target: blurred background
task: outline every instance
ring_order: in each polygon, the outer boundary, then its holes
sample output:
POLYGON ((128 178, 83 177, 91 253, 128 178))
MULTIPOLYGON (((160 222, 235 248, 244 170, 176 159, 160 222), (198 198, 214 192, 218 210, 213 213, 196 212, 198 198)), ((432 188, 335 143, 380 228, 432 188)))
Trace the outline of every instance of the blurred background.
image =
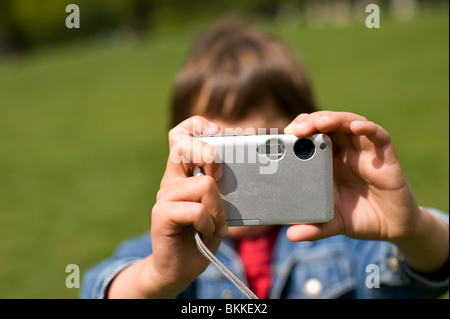
POLYGON ((405 173, 421 205, 434 207, 449 212, 449 28, 448 1, 390 0, 383 1, 319 0, 221 0, 210 2, 195 0, 69 0, 1 0, 0 5, 0 298, 77 298, 80 289, 66 287, 66 265, 77 264, 82 274, 88 267, 108 256, 123 239, 149 231, 151 211, 168 156, 167 133, 169 129, 168 108, 174 78, 185 58, 195 37, 214 22, 225 17, 237 17, 250 22, 257 28, 277 36, 287 43, 306 66, 322 109, 356 112, 385 127, 390 133, 405 173), (379 29, 367 29, 365 6, 370 3, 379 4, 381 17, 379 29), (67 17, 66 6, 71 3, 78 4, 80 11, 80 28, 68 29, 65 23, 67 17))

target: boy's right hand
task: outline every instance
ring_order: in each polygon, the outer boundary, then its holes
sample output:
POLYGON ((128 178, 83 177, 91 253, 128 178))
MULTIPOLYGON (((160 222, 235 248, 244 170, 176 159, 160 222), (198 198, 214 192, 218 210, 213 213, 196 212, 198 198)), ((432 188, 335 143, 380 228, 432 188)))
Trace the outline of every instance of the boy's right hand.
POLYGON ((188 134, 189 133, 206 135, 219 133, 219 127, 202 117, 196 116, 183 121, 169 132, 169 138, 170 154, 154 207, 152 212, 151 235, 152 239, 153 253, 150 259, 149 278, 163 290, 170 291, 175 295, 183 290, 190 282, 194 280, 205 270, 209 263, 197 249, 194 237, 194 229, 200 233, 206 245, 211 251, 216 252, 221 241, 228 233, 227 225, 220 195, 215 181, 221 178, 221 169, 217 153, 214 148, 188 134), (191 176, 194 165, 201 166, 205 172, 205 176, 191 176))

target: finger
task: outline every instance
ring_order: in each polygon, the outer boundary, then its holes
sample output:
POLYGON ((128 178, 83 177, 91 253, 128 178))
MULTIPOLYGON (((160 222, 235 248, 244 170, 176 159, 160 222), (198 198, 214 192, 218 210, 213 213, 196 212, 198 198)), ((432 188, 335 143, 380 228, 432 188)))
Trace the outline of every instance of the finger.
POLYGON ((212 217, 214 222, 215 228, 214 234, 219 237, 224 237, 227 233, 227 227, 225 214, 223 208, 222 200, 216 183, 210 176, 196 176, 185 179, 183 179, 174 184, 169 187, 161 188, 157 195, 157 201, 188 202, 197 202, 203 204, 212 217))
POLYGON ((287 134, 294 134, 294 128, 299 124, 305 121, 306 118, 312 119, 327 115, 328 114, 332 112, 326 111, 317 111, 319 112, 309 113, 303 113, 299 115, 284 129, 284 133, 287 134))
POLYGON ((309 224, 299 224, 290 226, 287 231, 287 235, 288 239, 294 242, 303 241, 312 241, 329 237, 343 233, 343 228, 340 219, 335 216, 333 220, 327 223, 309 224))
POLYGON ((310 135, 317 132, 321 132, 325 133, 329 132, 352 133, 350 128, 350 124, 354 121, 363 121, 367 119, 359 115, 353 113, 345 112, 338 112, 324 111, 322 112, 316 112, 304 117, 302 121, 296 124, 293 130, 295 135, 299 137, 310 135))
POLYGON ((318 132, 327 133, 332 140, 335 146, 344 147, 353 146, 354 142, 351 135, 354 134, 351 128, 351 123, 355 121, 365 121, 367 120, 363 117, 354 113, 344 112, 321 111, 315 113, 299 115, 294 122, 294 126, 292 130, 295 135, 299 137, 303 136, 307 136, 318 132))
POLYGON ((189 170, 195 165, 202 167, 206 175, 213 177, 216 181, 220 179, 222 175, 222 171, 220 163, 220 158, 218 152, 210 145, 192 136, 186 135, 178 135, 175 139, 174 143, 171 148, 164 177, 161 186, 174 181, 191 176, 192 172, 189 170))
POLYGON ((211 215, 202 203, 194 202, 164 202, 163 204, 160 202, 155 204, 152 213, 152 225, 160 228, 158 229, 167 229, 165 235, 169 236, 174 235, 182 231, 187 226, 193 226, 196 230, 202 234, 205 240, 213 235, 215 228, 214 221, 211 215), (167 226, 160 227, 163 224, 167 226))
POLYGON ((303 113, 299 115, 284 129, 284 133, 287 134, 294 134, 294 128, 298 123, 302 122, 305 117, 309 115, 308 113, 303 113))
POLYGON ((374 145, 379 146, 383 146, 389 144, 391 141, 389 133, 385 129, 378 125, 372 122, 368 121, 354 121, 350 124, 350 128, 354 134, 359 135, 363 135, 367 137, 374 145))
POLYGON ((169 136, 169 147, 171 147, 175 142, 176 137, 181 135, 194 134, 195 136, 200 135, 212 135, 216 134, 220 132, 220 127, 216 124, 200 116, 194 116, 185 120, 169 131, 168 138, 169 136))

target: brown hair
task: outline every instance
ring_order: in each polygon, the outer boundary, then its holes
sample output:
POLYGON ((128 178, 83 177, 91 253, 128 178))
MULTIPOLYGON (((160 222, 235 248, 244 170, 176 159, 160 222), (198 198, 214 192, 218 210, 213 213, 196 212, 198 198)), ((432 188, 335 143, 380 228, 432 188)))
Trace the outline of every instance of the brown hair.
POLYGON ((283 115, 292 119, 300 113, 309 113, 316 110, 311 89, 304 72, 292 53, 285 45, 275 38, 258 32, 240 23, 227 23, 215 26, 197 40, 191 53, 177 77, 172 99, 172 126, 176 125, 193 114, 193 108, 203 90, 207 90, 208 98, 205 109, 201 113, 212 118, 217 117, 231 121, 245 118, 249 111, 257 108, 259 103, 268 98, 272 99, 283 115), (231 108, 228 101, 232 99, 231 108))

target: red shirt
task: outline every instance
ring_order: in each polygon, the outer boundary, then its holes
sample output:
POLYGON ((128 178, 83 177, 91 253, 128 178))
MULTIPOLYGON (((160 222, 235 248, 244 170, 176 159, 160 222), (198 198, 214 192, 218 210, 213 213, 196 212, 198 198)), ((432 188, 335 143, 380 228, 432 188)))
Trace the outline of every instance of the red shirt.
POLYGON ((255 239, 242 239, 237 242, 237 251, 244 265, 250 290, 254 292, 258 298, 264 299, 268 298, 268 295, 272 280, 272 253, 275 240, 279 230, 279 227, 274 227, 273 229, 261 236, 255 239))

